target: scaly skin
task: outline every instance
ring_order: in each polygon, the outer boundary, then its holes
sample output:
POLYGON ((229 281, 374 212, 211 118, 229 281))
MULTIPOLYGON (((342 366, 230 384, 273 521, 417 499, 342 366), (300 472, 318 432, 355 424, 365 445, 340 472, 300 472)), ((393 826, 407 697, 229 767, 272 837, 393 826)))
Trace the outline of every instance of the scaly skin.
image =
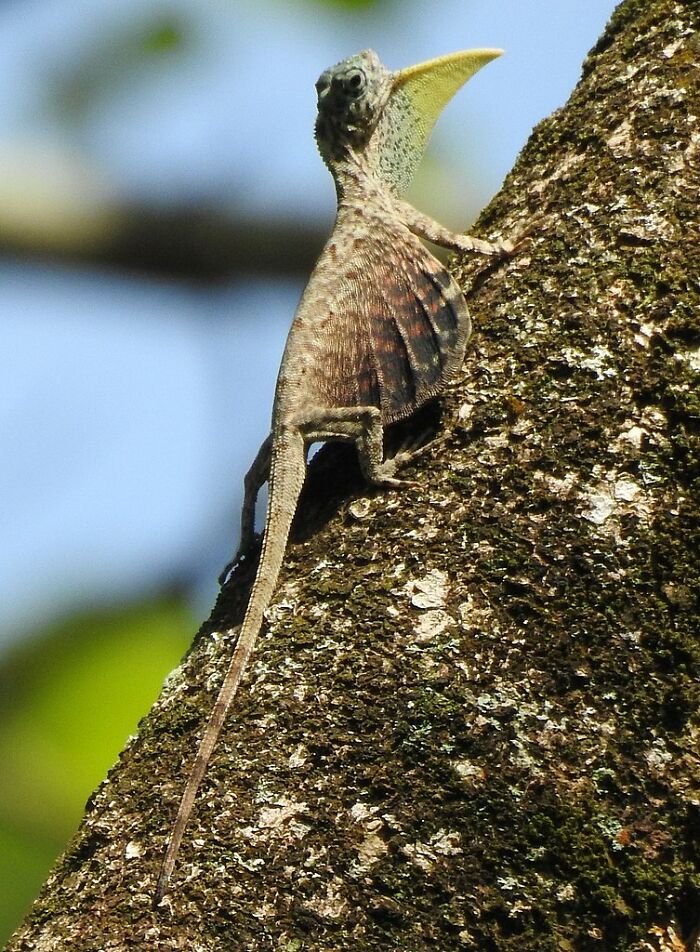
POLYGON ((333 175, 338 196, 336 224, 309 281, 290 329, 275 392, 271 430, 246 478, 239 554, 247 551, 253 539, 255 502, 259 488, 269 480, 266 522, 258 568, 234 653, 205 730, 172 828, 154 899, 159 904, 167 889, 183 833, 210 758, 256 642, 265 611, 273 595, 305 475, 307 445, 323 440, 355 441, 363 473, 372 484, 388 487, 410 486, 394 474, 413 454, 383 459, 383 426, 408 416, 454 381, 460 371, 471 326, 465 300, 455 281, 416 235, 457 251, 472 251, 505 257, 517 247, 509 242, 494 244, 450 232, 400 199, 419 161, 436 118, 447 101, 472 74, 500 51, 476 50, 444 57, 395 73, 388 72, 372 51, 365 51, 324 72, 317 83, 319 101, 316 134, 321 154, 333 175))

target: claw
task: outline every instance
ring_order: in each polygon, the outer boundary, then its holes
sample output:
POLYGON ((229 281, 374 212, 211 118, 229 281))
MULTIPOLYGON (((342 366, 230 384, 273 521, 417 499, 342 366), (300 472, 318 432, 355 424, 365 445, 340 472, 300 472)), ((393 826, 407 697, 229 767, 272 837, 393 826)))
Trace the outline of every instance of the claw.
POLYGON ((524 249, 530 241, 534 233, 543 221, 543 215, 536 215, 511 239, 507 239, 498 242, 494 242, 497 257, 501 259, 510 259, 524 249))
POLYGON ((504 248, 508 248, 507 254, 510 257, 518 253, 529 243, 532 238, 534 233, 542 223, 544 215, 535 215, 512 239, 506 240, 503 244, 504 248))
POLYGON ((416 481, 413 480, 399 479, 392 477, 384 477, 377 485, 387 488, 398 488, 402 489, 409 488, 419 488, 420 484, 416 481))
POLYGON ((430 443, 417 445, 415 441, 410 448, 403 450, 393 458, 397 466, 400 467, 421 458, 429 451, 430 443))

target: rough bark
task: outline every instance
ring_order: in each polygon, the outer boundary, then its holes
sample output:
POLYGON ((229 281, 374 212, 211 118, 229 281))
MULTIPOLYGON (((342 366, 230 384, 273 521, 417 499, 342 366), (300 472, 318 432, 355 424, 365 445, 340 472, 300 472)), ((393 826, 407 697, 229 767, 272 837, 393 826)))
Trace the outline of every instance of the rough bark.
POLYGON ((188 830, 168 905, 153 911, 150 900, 165 838, 200 728, 232 647, 213 634, 239 619, 251 573, 241 573, 221 596, 192 651, 91 803, 81 828, 9 949, 368 950, 684 950, 696 945, 700 921, 699 640, 700 320, 698 313, 700 170, 698 5, 670 0, 625 0, 585 64, 582 80, 566 107, 538 127, 482 223, 487 234, 508 233, 536 213, 542 217, 528 251, 508 265, 483 273, 472 259, 458 267, 477 325, 464 383, 444 401, 444 419, 431 454, 414 471, 423 488, 398 494, 363 489, 351 455, 332 447, 313 466, 297 532, 261 644, 188 830))

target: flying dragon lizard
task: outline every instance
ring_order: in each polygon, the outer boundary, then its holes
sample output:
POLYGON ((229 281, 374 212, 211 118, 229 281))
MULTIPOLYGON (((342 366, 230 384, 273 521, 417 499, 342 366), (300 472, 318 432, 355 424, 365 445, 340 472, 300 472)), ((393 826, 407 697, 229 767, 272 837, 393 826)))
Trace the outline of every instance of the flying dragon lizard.
POLYGON ((406 418, 458 378, 471 328, 465 298, 453 277, 418 239, 426 239, 451 250, 507 257, 518 247, 511 241, 492 243, 449 231, 402 199, 424 151, 434 123, 447 102, 474 73, 503 51, 495 49, 475 49, 440 57, 397 72, 387 70, 373 51, 366 50, 324 71, 316 83, 318 110, 315 131, 319 150, 334 179, 337 193, 337 215, 334 227, 309 280, 291 325, 276 385, 270 434, 262 445, 246 477, 239 556, 250 550, 254 537, 255 502, 261 485, 269 483, 266 522, 257 572, 231 661, 202 737, 170 835, 154 898, 159 903, 167 889, 188 818, 223 724, 253 650, 277 580, 306 471, 306 449, 314 441, 354 441, 364 476, 372 484, 389 488, 407 485, 395 472, 415 455, 407 450, 385 460, 383 448, 384 426, 406 418))

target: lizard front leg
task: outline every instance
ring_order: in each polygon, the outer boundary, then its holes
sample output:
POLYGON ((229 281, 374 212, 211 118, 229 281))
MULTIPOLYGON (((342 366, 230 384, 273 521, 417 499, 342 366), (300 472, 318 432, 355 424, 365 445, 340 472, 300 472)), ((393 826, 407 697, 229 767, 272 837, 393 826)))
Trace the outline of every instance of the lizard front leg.
POLYGON ((357 448, 360 467, 367 481, 378 486, 393 488, 412 487, 418 485, 414 481, 395 478, 396 471, 424 452, 424 447, 414 450, 402 452, 391 458, 385 460, 383 450, 383 428, 379 409, 373 406, 320 408, 297 423, 307 442, 342 440, 355 442, 357 448))
POLYGON ((517 252, 530 233, 532 226, 519 233, 514 240, 491 242, 462 234, 454 233, 426 215, 417 210, 408 202, 396 200, 396 214, 413 233, 424 239, 455 252, 475 252, 506 259, 517 252))

